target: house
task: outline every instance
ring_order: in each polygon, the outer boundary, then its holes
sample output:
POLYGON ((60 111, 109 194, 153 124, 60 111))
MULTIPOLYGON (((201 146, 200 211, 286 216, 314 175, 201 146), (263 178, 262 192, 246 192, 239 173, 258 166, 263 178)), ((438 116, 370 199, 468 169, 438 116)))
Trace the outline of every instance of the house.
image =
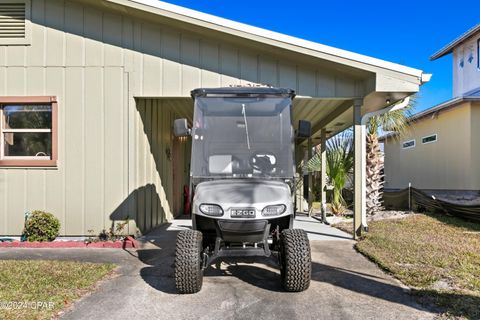
MULTIPOLYGON (((189 139, 174 138, 171 125, 176 118, 192 119, 193 104, 189 92, 198 87, 250 86, 269 85, 294 89, 297 94, 293 108, 295 122, 301 119, 312 121, 313 138, 298 141, 296 160, 299 164, 309 146, 316 144, 354 124, 361 133, 361 115, 384 108, 387 100, 400 101, 417 91, 430 76, 419 70, 246 25, 154 0, 11 0, 0 3, 0 36, 0 112, 1 116, 0 191, 0 235, 21 235, 25 211, 37 209, 52 212, 61 221, 61 235, 81 236, 107 229, 119 221, 129 220, 127 233, 144 233, 182 213, 184 188, 189 182, 189 139)), ((357 170, 357 190, 361 190, 361 170, 357 170)), ((357 200, 357 218, 363 204, 357 200)))
POLYGON ((385 192, 407 188, 410 184, 414 187, 447 200, 472 200, 480 197, 480 144, 478 140, 480 136, 480 72, 480 23, 433 55, 430 60, 436 60, 448 54, 453 54, 453 98, 436 106, 414 115, 410 119, 410 132, 399 140, 390 135, 384 136, 385 166, 385 192))

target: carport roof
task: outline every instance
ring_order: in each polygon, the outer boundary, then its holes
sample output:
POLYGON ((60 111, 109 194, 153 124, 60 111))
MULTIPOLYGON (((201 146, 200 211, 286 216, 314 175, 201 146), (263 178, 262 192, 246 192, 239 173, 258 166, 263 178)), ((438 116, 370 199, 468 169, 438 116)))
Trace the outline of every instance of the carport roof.
POLYGON ((234 36, 251 40, 291 51, 309 55, 363 70, 374 72, 381 70, 387 70, 398 74, 404 77, 412 78, 411 81, 419 85, 429 81, 431 75, 427 74, 420 70, 359 54, 298 38, 237 22, 164 2, 155 0, 104 0, 107 2, 147 12, 181 22, 229 34, 234 36))
MULTIPOLYGON (((395 103, 418 91, 421 85, 430 80, 431 75, 417 69, 313 42, 256 27, 237 22, 156 0, 91 0, 79 0, 97 6, 105 6, 128 15, 137 16, 159 23, 200 34, 208 34, 214 38, 265 51, 301 63, 313 63, 339 74, 339 84, 345 76, 361 80, 358 90, 350 95, 343 95, 334 90, 334 96, 307 94, 298 89, 293 109, 295 124, 301 119, 312 121, 314 145, 322 129, 326 129, 327 136, 331 136, 352 125, 353 115, 352 107, 354 99, 363 99, 362 114, 384 108, 387 100, 395 103)), ((191 118, 191 102, 183 97, 163 97, 187 118, 191 118)), ((146 96, 136 96, 136 98, 157 98, 146 96)))

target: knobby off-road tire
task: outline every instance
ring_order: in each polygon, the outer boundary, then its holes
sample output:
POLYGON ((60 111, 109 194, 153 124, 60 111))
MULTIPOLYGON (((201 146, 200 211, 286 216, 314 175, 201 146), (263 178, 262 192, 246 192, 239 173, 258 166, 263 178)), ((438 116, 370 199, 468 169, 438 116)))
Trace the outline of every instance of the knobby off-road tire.
POLYGON ((286 291, 294 292, 298 292, 306 290, 310 286, 312 268, 311 267, 311 252, 307 233, 301 229, 287 229, 282 231, 280 238, 280 252, 282 285, 286 291))
POLYGON ((176 241, 175 260, 174 264, 175 268, 175 282, 178 293, 189 294, 199 292, 201 289, 203 281, 202 256, 202 233, 195 230, 183 230, 178 233, 176 241))

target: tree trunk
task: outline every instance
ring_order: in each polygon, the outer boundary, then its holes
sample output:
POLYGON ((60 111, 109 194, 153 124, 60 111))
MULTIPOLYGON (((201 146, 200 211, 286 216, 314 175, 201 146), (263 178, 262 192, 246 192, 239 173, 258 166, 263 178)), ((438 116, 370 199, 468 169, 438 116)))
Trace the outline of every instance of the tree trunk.
POLYGON ((378 211, 383 209, 382 204, 383 176, 382 172, 384 165, 383 156, 380 149, 377 134, 367 134, 366 149, 366 206, 367 214, 373 215, 378 211))

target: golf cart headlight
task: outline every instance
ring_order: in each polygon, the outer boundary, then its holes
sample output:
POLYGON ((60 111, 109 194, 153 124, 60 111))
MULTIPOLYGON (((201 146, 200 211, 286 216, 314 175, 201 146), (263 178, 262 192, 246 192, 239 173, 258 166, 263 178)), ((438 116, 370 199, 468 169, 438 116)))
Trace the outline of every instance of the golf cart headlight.
POLYGON ((224 212, 223 213, 223 209, 218 205, 212 204, 201 204, 199 207, 200 210, 203 214, 211 216, 222 216, 224 212))
POLYGON ((262 215, 265 216, 274 216, 283 214, 286 210, 286 206, 282 204, 280 205, 273 205, 265 207, 262 211, 262 215))

